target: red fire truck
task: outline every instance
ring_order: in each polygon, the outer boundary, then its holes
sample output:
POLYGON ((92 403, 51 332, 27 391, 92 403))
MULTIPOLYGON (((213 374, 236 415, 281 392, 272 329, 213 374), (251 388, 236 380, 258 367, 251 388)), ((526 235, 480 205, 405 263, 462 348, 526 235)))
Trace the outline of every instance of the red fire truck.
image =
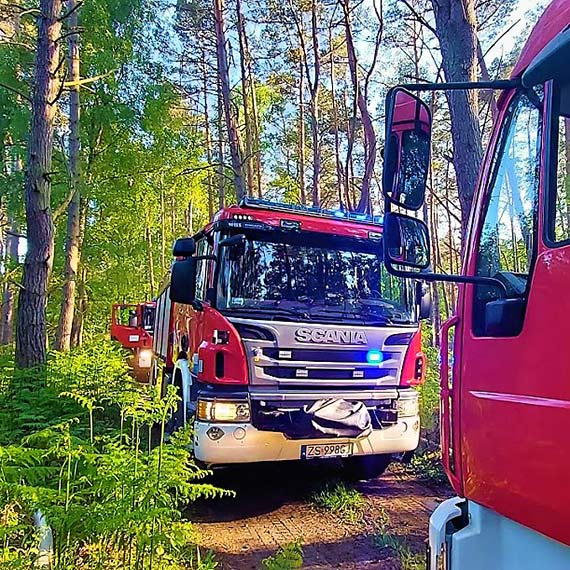
POLYGON ((355 475, 364 477, 382 473, 393 455, 409 454, 417 447, 419 434, 418 393, 414 387, 423 381, 425 369, 418 319, 429 313, 429 296, 421 285, 387 274, 381 256, 382 224, 379 218, 251 200, 220 210, 211 222, 192 238, 178 239, 173 249, 176 260, 157 300, 154 353, 164 361, 163 385, 174 384, 181 395, 180 405, 170 422, 169 431, 194 420, 194 452, 197 459, 210 466, 236 463, 340 457, 355 475))
POLYGON ((388 95, 384 179, 386 203, 384 243, 384 260, 389 273, 405 278, 454 281, 460 284, 456 315, 443 325, 441 359, 441 434, 443 461, 450 481, 458 496, 441 504, 430 519, 430 570, 525 570, 570 568, 570 486, 566 485, 570 462, 565 441, 570 429, 570 373, 566 358, 570 333, 570 298, 566 288, 570 283, 570 1, 554 0, 536 25, 509 80, 484 83, 395 87, 388 95), (463 273, 459 277, 429 273, 429 239, 425 223, 401 210, 418 211, 422 206, 429 163, 430 118, 428 108, 410 91, 501 88, 498 117, 483 164, 464 249, 463 273))
POLYGON ((152 341, 156 306, 154 302, 145 302, 136 304, 113 304, 112 311, 110 333, 111 339, 117 341, 125 348, 132 352, 133 356, 129 361, 134 376, 141 381, 148 382, 153 362, 152 341))

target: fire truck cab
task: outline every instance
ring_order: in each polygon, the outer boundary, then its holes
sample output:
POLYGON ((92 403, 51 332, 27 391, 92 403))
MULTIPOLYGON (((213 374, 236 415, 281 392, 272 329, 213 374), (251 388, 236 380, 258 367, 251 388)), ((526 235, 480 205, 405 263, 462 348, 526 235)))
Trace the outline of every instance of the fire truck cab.
POLYGON ((131 351, 133 355, 129 362, 134 376, 140 381, 149 382, 153 362, 152 339, 154 333, 155 305, 154 301, 135 304, 116 303, 112 307, 110 334, 112 339, 118 342, 125 348, 131 351))
POLYGON ((400 213, 402 209, 416 211, 422 207, 429 161, 429 110, 408 88, 393 88, 388 97, 384 184, 388 214, 385 221, 385 262, 389 273, 405 278, 456 281, 459 289, 456 313, 442 328, 441 363, 441 435, 443 463, 457 497, 441 504, 430 519, 430 570, 466 570, 488 568, 496 570, 570 569, 570 488, 566 481, 570 466, 566 436, 570 431, 570 371, 567 360, 570 325, 570 71, 570 3, 566 0, 554 0, 535 27, 509 80, 487 84, 440 85, 430 87, 441 89, 501 88, 498 115, 482 168, 465 243, 462 276, 436 275, 429 271, 429 238, 426 225, 417 218, 400 213))
POLYGON ((181 397, 180 407, 172 417, 169 430, 194 421, 194 452, 197 459, 210 466, 237 463, 339 457, 360 477, 382 473, 393 455, 407 454, 417 448, 419 435, 418 385, 423 381, 425 369, 418 319, 429 311, 429 300, 422 286, 387 274, 381 256, 382 222, 376 218, 248 199, 238 206, 222 209, 204 229, 191 238, 182 238, 174 245, 175 262, 158 298, 154 351, 165 363, 164 384, 175 384, 181 397))

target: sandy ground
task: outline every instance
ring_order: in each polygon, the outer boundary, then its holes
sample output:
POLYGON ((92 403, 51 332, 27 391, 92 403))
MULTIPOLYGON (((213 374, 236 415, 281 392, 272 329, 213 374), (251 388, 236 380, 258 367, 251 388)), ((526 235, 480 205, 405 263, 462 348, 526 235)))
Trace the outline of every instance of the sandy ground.
POLYGON ((203 546, 214 551, 223 570, 259 570, 263 559, 273 554, 281 546, 299 539, 303 545, 305 569, 316 570, 339 568, 350 570, 396 570, 401 567, 398 556, 389 549, 379 547, 374 540, 379 522, 389 516, 389 533, 404 538, 414 552, 424 551, 429 516, 440 501, 451 495, 450 488, 430 485, 404 473, 398 466, 375 480, 359 483, 355 485, 367 500, 361 517, 354 522, 312 505, 310 497, 313 491, 328 481, 342 478, 342 470, 334 462, 313 462, 263 465, 227 469, 216 474, 213 481, 220 486, 237 491, 236 498, 203 501, 196 504, 188 514, 195 523, 203 546))

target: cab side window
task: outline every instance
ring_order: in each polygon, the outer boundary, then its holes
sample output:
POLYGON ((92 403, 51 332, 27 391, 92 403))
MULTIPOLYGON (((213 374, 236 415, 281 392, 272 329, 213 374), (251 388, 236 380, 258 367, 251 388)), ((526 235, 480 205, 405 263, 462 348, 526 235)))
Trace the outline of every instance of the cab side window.
POLYGON ((556 170, 553 177, 555 182, 551 184, 556 194, 549 200, 550 212, 549 221, 547 225, 549 241, 556 245, 568 244, 570 240, 570 85, 556 91, 555 96, 552 141, 552 150, 551 155, 556 162, 556 170))
MULTIPOLYGON (((206 300, 206 295, 209 285, 211 260, 198 260, 197 262, 196 281, 196 298, 199 300, 206 300)), ((205 256, 212 255, 212 247, 207 237, 203 237, 197 242, 196 249, 196 256, 205 256)))
POLYGON ((516 336, 522 328, 528 293, 528 284, 535 251, 542 123, 542 93, 529 92, 519 94, 511 102, 496 151, 487 197, 486 211, 481 228, 476 263, 476 275, 494 278, 504 284, 504 289, 489 285, 475 285, 473 313, 473 331, 476 336, 516 336))

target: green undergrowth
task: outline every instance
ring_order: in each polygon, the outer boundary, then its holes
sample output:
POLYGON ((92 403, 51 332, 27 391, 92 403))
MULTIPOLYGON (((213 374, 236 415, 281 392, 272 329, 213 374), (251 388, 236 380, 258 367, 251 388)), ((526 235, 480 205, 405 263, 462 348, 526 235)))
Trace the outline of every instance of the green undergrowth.
POLYGON ((298 568, 302 568, 303 562, 303 552, 301 542, 302 541, 298 540, 297 541, 287 544, 279 548, 277 552, 274 555, 267 558, 262 561, 262 570, 293 570, 298 568))
POLYGON ((50 570, 114 568, 120 570, 192 568, 210 570, 216 567, 212 553, 198 552, 193 526, 180 515, 188 503, 200 497, 215 497, 229 493, 203 481, 208 472, 197 467, 191 456, 191 434, 189 430, 181 431, 164 444, 164 425, 178 398, 172 390, 162 399, 158 389, 135 383, 129 375, 124 352, 111 342, 98 341, 66 354, 52 353, 45 369, 25 372, 14 370, 10 354, 3 350, 0 358, 0 569, 32 568, 36 562, 39 535, 32 522, 34 513, 42 512, 53 534, 53 553, 50 570))
POLYGON ((374 541, 377 547, 383 550, 387 549, 399 560, 401 570, 424 570, 426 567, 426 558, 424 553, 415 552, 408 540, 404 537, 392 533, 390 529, 391 523, 388 513, 383 509, 376 521, 376 531, 374 537, 374 541))
POLYGON ((356 489, 347 485, 341 481, 335 482, 331 481, 325 483, 319 488, 314 491, 311 496, 311 502, 316 506, 321 509, 329 511, 350 522, 356 522, 361 519, 366 505, 366 501, 363 495, 356 489))

